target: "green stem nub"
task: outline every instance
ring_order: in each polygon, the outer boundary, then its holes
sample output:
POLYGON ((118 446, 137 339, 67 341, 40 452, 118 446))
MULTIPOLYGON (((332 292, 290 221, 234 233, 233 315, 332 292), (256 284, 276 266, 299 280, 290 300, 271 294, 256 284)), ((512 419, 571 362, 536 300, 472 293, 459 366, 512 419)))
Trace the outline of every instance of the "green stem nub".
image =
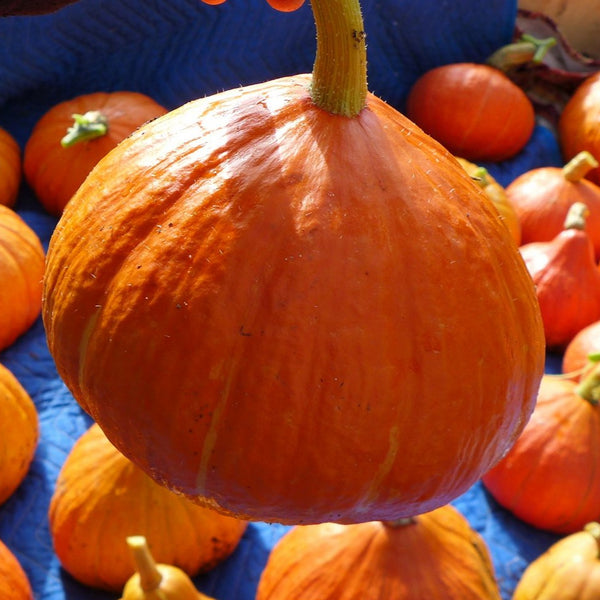
POLYGON ((539 39, 529 34, 523 34, 519 40, 513 43, 501 47, 488 58, 487 63, 492 66, 504 71, 529 63, 538 64, 542 62, 550 48, 556 45, 557 41, 554 37, 539 39))
POLYGON ((366 104, 367 90, 366 57, 366 37, 359 0, 312 0, 311 4, 317 32, 317 51, 312 75, 311 96, 317 106, 330 113, 350 117, 356 117, 366 104))
POLYGON ((68 128, 67 133, 61 140, 61 146, 65 148, 72 146, 80 142, 90 140, 105 135, 108 130, 108 121, 104 115, 98 111, 89 111, 84 114, 73 114, 74 124, 68 128))

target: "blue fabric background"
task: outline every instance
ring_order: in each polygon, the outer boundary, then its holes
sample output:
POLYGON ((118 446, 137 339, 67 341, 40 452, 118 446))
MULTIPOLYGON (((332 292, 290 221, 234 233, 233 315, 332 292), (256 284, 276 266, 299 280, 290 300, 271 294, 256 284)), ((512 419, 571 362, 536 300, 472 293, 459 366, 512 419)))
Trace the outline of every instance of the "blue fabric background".
MULTIPOLYGON (((315 33, 309 3, 295 13, 283 14, 270 9, 264 0, 231 0, 220 6, 206 6, 198 0, 82 0, 55 13, 36 17, 8 17, 0 20, 0 125, 12 133, 23 147, 36 120, 55 103, 90 91, 126 89, 145 92, 170 109, 196 97, 289 74, 310 71, 314 57, 315 33)), ((41 438, 30 472, 20 488, 0 509, 0 537, 14 552, 27 572, 37 600, 112 600, 119 597, 83 587, 63 572, 53 552, 46 515, 56 476, 73 444, 90 423, 59 378, 46 345, 40 320, 12 346, 0 354, 0 360, 17 376, 35 402, 40 416, 41 438)), ((369 89, 401 110, 409 87, 421 73, 437 65, 464 60, 481 61, 513 37, 517 1, 493 0, 483 3, 472 0, 362 0, 369 55, 369 89)), ((504 600, 508 600, 525 566, 558 538, 526 526, 501 509, 478 484, 453 503, 485 538, 492 554, 504 600)), ((288 527, 257 523, 251 524, 235 554, 212 572, 194 579, 200 590, 220 600, 252 600, 270 549, 288 527)), ((525 150, 511 161, 486 167, 505 186, 519 173, 538 166, 562 164, 554 132, 540 124, 525 150)), ((23 183, 16 209, 47 245, 57 219, 46 214, 27 185, 23 183)), ((549 356, 548 370, 558 370, 560 357, 549 356)))

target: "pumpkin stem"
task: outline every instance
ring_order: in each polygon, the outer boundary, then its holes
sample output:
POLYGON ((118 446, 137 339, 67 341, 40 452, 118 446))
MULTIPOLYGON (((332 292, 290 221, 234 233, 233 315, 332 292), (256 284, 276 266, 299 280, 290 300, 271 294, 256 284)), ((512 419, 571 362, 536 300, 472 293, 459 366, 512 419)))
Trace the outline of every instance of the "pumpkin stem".
POLYGON ((566 180, 576 183, 582 179, 591 170, 599 166, 598 162, 589 151, 581 151, 570 160, 562 169, 562 173, 566 180))
POLYGON ((585 230, 586 220, 589 213, 589 210, 586 204, 582 202, 574 202, 569 209, 564 222, 564 229, 574 229, 585 230))
POLYGON ((381 521, 387 527, 395 528, 415 524, 417 519, 413 517, 409 517, 407 518, 402 518, 391 520, 381 521))
POLYGON ((482 188, 486 188, 489 184, 489 174, 488 170, 484 167, 478 166, 471 176, 471 178, 482 188))
POLYGON ((100 137, 106 134, 108 130, 108 121, 104 115, 98 111, 89 111, 83 114, 73 114, 74 124, 68 128, 67 133, 61 140, 61 146, 66 148, 80 142, 100 137))
POLYGON ((598 405, 600 402, 600 364, 594 363, 593 367, 587 374, 583 375, 581 380, 575 391, 580 396, 589 402, 593 405, 598 405))
POLYGON ((600 552, 600 523, 596 522, 590 522, 585 525, 583 529, 591 535, 595 540, 597 544, 600 552))
POLYGON ((312 0, 311 4, 317 32, 317 47, 312 76, 311 93, 312 100, 320 108, 330 113, 348 117, 355 117, 365 107, 367 92, 366 55, 366 37, 359 0, 312 0))
POLYGON ((145 536, 130 536, 125 539, 132 553, 133 557, 140 580, 140 587, 145 592, 151 592, 155 590, 159 587, 162 580, 162 576, 158 569, 153 557, 149 550, 145 536))
POLYGON ((495 51, 487 60, 487 64, 503 71, 507 71, 515 67, 529 63, 538 64, 542 62, 549 49, 553 47, 557 42, 556 38, 552 37, 540 39, 528 34, 523 34, 519 40, 510 44, 504 46, 495 51))

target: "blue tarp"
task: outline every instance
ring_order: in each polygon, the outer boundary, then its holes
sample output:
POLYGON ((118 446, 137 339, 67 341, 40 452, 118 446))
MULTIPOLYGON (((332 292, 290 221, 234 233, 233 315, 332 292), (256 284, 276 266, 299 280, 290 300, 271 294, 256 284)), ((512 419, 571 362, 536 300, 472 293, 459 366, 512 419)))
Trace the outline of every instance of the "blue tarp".
MULTIPOLYGON (((146 93, 170 109, 191 99, 238 86, 310 70, 314 59, 315 31, 309 4, 293 14, 276 13, 264 0, 230 0, 219 6, 206 6, 199 0, 81 0, 55 13, 32 17, 6 17, 0 20, 0 126, 12 133, 23 147, 37 119, 54 104, 83 93, 127 89, 146 93)), ((0 537, 14 552, 27 572, 37 600, 113 600, 119 596, 85 588, 63 572, 53 551, 46 515, 56 476, 74 442, 91 423, 59 378, 46 345, 41 319, 14 345, 0 353, 0 361, 16 375, 34 400, 40 416, 41 438, 30 472, 20 488, 0 509, 0 537)), ((482 61, 498 47, 511 41, 516 15, 516 1, 432 0, 363 0, 363 9, 368 43, 369 89, 401 111, 410 85, 427 69, 452 61, 482 61)), ((477 484, 454 503, 489 544, 504 600, 508 600, 525 566, 558 538, 529 527, 508 514, 477 484)), ((275 541, 288 529, 282 525, 251 524, 234 555, 213 571, 194 580, 200 590, 220 600, 253 600, 260 572, 275 541)), ((503 185, 530 167, 561 164, 555 135, 545 126, 539 124, 529 145, 519 156, 500 165, 486 165, 503 185)), ((57 219, 46 214, 25 182, 15 208, 47 245, 57 219)), ((548 370, 557 369, 558 357, 549 357, 548 370)))

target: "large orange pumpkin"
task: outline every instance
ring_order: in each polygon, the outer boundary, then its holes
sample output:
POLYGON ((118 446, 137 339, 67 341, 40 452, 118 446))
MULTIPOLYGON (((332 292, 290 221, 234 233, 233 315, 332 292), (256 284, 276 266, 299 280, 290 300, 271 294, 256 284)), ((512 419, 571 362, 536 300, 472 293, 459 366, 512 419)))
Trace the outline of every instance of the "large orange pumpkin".
POLYGON ((361 13, 356 0, 316 0, 312 5, 320 35, 314 72, 237 89, 194 101, 140 128, 101 161, 68 206, 53 235, 49 249, 43 312, 49 347, 67 386, 119 450, 159 481, 208 505, 244 518, 288 522, 389 520, 441 507, 470 487, 513 443, 531 414, 545 359, 542 321, 533 285, 512 238, 483 192, 445 149, 366 88, 365 47, 361 13))
POLYGON ((44 269, 45 256, 43 247, 39 238, 33 229, 13 210, 0 204, 0 350, 7 348, 20 336, 28 330, 40 314, 42 302, 42 280, 44 269))

